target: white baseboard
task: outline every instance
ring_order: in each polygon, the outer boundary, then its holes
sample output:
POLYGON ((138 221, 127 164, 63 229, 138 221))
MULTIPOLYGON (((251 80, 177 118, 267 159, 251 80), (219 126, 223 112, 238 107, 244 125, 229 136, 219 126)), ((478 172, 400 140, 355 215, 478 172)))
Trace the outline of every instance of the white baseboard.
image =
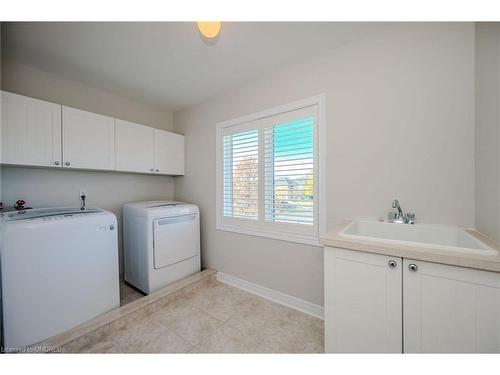
POLYGON ((324 308, 321 306, 286 294, 236 277, 221 272, 217 272, 217 280, 224 283, 238 288, 286 306, 312 316, 322 319, 324 318, 324 308))

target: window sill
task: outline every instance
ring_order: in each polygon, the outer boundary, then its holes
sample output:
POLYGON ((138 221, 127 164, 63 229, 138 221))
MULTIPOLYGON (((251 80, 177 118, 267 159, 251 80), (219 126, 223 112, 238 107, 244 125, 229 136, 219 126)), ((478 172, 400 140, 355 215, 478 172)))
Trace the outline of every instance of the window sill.
POLYGON ((217 224, 216 227, 217 230, 232 232, 249 235, 291 242, 298 243, 315 246, 321 246, 318 237, 297 234, 258 230, 257 229, 247 228, 240 226, 236 226, 224 224, 217 224))

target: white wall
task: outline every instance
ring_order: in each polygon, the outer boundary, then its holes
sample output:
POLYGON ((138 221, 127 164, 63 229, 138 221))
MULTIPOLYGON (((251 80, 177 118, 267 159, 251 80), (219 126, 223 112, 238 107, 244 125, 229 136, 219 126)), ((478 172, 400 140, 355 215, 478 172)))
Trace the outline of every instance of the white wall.
MULTIPOLYGON (((79 206, 79 190, 84 189, 88 192, 88 206, 96 206, 115 212, 121 228, 121 206, 127 202, 157 199, 173 199, 173 177, 153 176, 107 172, 76 171, 26 168, 2 167, 1 176, 2 200, 6 206, 12 206, 16 200, 22 198, 32 207, 55 206, 79 206)), ((166 130, 172 130, 173 120, 171 113, 142 103, 88 86, 82 83, 68 79, 10 60, 2 62, 2 89, 11 92, 53 102, 166 130)), ((120 259, 122 252, 121 229, 119 235, 120 259)))
POLYGON ((488 236, 500 242, 500 113, 499 109, 500 105, 500 23, 477 23, 475 37, 476 44, 475 65, 476 83, 475 96, 475 176, 476 228, 488 236))
POLYGON ((174 131, 186 135, 186 176, 175 180, 175 198, 200 204, 202 214, 203 264, 218 270, 318 304, 323 303, 323 257, 321 248, 219 231, 215 231, 215 123, 321 93, 327 94, 326 179, 327 202, 320 202, 327 210, 327 228, 331 227, 340 220, 359 216, 375 218, 385 217, 394 198, 399 198, 404 209, 415 211, 419 222, 453 224, 471 227, 474 223, 474 147, 473 143, 474 129, 474 25, 465 23, 441 24, 420 23, 400 25, 351 43, 325 56, 288 68, 188 109, 174 114, 174 131))
POLYGON ((11 59, 3 59, 2 64, 2 89, 8 91, 81 109, 165 130, 173 130, 173 116, 171 112, 109 92, 36 68, 11 59))

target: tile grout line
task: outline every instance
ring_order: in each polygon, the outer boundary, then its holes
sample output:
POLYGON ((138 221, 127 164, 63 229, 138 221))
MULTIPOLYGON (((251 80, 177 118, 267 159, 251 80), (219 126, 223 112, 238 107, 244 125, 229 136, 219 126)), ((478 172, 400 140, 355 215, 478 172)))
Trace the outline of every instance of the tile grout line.
MULTIPOLYGON (((207 316, 212 319, 214 319, 218 323, 216 328, 212 331, 206 335, 202 337, 200 341, 196 345, 185 338, 172 327, 168 325, 159 319, 155 319, 155 321, 170 331, 178 336, 186 342, 192 347, 191 349, 195 348, 204 340, 215 332, 220 326, 224 324, 224 321, 214 316, 208 312, 204 310, 199 306, 191 301, 186 302, 187 306, 197 312, 207 316)), ((152 316, 162 312, 162 310, 167 309, 168 305, 161 308, 161 309, 156 311, 149 316, 152 316)), ((169 316, 168 312, 166 315, 169 316)))
MULTIPOLYGON (((161 325, 172 333, 179 337, 184 341, 188 343, 190 346, 195 347, 197 346, 184 338, 172 328, 160 321, 156 321, 157 323, 161 325)), ((217 330, 217 327, 215 330, 203 338, 200 342, 204 340, 205 338, 209 336, 217 330)))
MULTIPOLYGON (((155 323, 159 324, 168 331, 179 339, 184 342, 190 346, 190 350, 192 350, 194 346, 171 329, 167 327, 163 324, 161 322, 157 322, 155 323)), ((114 338, 115 334, 112 334, 110 338, 113 343, 119 347, 121 349, 123 349, 123 346, 114 338)), ((159 334, 155 335, 156 337, 161 336, 161 333, 157 333, 159 334)), ((146 322, 146 324, 151 324, 148 322, 146 322)), ((133 324, 138 324, 138 322, 137 322, 133 324)), ((135 353, 140 353, 138 352, 132 352, 135 353)), ((143 323, 143 321, 140 322, 143 323)))
POLYGON ((218 327, 209 335, 208 335, 202 340, 200 342, 196 348, 199 350, 201 345, 210 337, 214 335, 219 331, 225 326, 227 325, 231 327, 233 327, 225 322, 218 327))

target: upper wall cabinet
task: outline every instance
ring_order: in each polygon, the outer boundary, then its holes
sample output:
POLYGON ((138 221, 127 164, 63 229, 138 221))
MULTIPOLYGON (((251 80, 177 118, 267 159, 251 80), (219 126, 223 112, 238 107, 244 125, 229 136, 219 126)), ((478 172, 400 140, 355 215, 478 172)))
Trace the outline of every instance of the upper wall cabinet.
POLYGON ((150 173, 154 172, 154 129, 152 128, 120 120, 116 120, 115 137, 116 165, 116 169, 122 171, 129 171, 143 173, 150 173))
POLYGON ((184 175, 184 136, 161 130, 89 112, 6 92, 1 92, 1 143, 2 149, 1 164, 43 167, 50 167, 98 170, 115 170, 127 172, 170 175, 184 175))
POLYGON ((2 124, 2 163, 17 165, 48 166, 61 166, 61 106, 56 104, 6 92, 1 92, 2 106, 1 116, 2 124))
POLYGON ((115 120, 109 117, 68 107, 63 106, 62 111, 63 155, 64 166, 76 168, 112 170, 115 169, 115 140, 114 136, 115 120))
POLYGON ((156 129, 154 129, 154 166, 155 172, 163 174, 180 175, 184 175, 184 136, 156 129))

